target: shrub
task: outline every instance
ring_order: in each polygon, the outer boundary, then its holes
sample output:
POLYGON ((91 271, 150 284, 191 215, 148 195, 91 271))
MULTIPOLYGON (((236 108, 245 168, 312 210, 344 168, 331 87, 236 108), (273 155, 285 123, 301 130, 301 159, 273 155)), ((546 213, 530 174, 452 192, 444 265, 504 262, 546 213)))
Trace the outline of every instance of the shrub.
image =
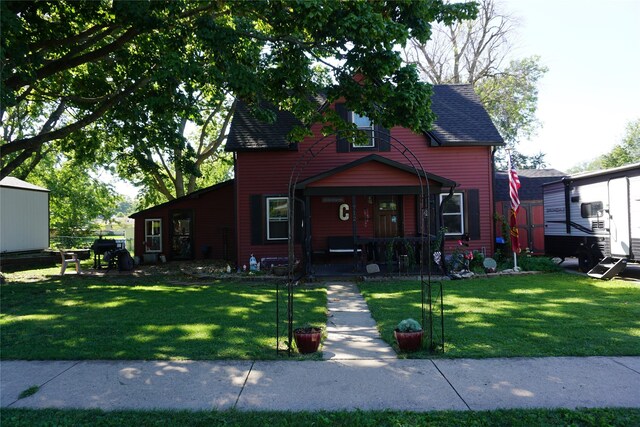
POLYGON ((422 330, 420 323, 415 320, 411 318, 410 318, 402 320, 398 325, 397 324, 396 330, 400 332, 417 332, 422 330))
POLYGON ((483 264, 485 257, 482 252, 478 251, 479 250, 474 250, 473 253, 473 258, 470 260, 469 269, 474 272, 478 273, 483 273, 484 271, 484 266, 483 264))
POLYGON ((518 256, 518 264, 521 269, 528 271, 556 272, 562 271, 562 268, 551 260, 550 258, 541 256, 518 256))

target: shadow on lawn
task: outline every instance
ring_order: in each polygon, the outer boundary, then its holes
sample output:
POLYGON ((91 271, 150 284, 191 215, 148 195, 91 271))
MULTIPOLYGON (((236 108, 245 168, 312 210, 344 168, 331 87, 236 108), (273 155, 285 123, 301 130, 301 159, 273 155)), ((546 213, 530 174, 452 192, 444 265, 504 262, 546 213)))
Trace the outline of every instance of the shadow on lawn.
MULTIPOLYGON (((276 316, 275 286, 271 284, 250 285, 213 283, 184 286, 166 285, 160 278, 102 277, 65 276, 48 278, 36 283, 17 283, 2 285, 0 322, 3 347, 2 359, 48 359, 261 359, 276 358, 275 341, 276 316)), ((326 298, 323 290, 301 290, 296 301, 296 308, 300 321, 323 322, 326 298)))
MULTIPOLYGON (((561 274, 546 274, 531 276, 444 282, 445 355, 449 357, 545 356, 626 355, 639 355, 638 336, 640 330, 640 288, 618 282, 595 282, 591 279, 561 274)), ((396 284, 384 287, 366 285, 362 287, 370 296, 373 315, 381 324, 384 338, 393 343, 392 331, 398 321, 405 317, 420 316, 420 290, 417 284, 396 284)), ((425 357, 424 353, 415 356, 425 357)))

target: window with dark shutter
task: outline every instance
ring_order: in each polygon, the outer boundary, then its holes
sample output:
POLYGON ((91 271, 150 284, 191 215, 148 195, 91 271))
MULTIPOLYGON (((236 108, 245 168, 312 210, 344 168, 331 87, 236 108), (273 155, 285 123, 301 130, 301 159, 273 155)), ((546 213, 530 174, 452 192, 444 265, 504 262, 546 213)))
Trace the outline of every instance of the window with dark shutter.
POLYGON ((386 152, 390 151, 390 130, 381 126, 373 124, 368 117, 360 115, 354 112, 347 110, 343 103, 336 103, 335 108, 340 118, 349 123, 353 123, 357 125, 359 130, 365 132, 365 138, 356 142, 350 140, 338 134, 336 141, 336 152, 374 151, 386 152))
POLYGON ((440 194, 440 200, 443 225, 446 229, 445 235, 450 236, 457 236, 462 235, 466 232, 465 228, 464 213, 464 193, 454 193, 450 198, 448 194, 444 194, 440 194))
POLYGON ((267 240, 271 241, 278 240, 288 240, 288 223, 289 218, 288 207, 288 197, 266 197, 266 214, 267 240))

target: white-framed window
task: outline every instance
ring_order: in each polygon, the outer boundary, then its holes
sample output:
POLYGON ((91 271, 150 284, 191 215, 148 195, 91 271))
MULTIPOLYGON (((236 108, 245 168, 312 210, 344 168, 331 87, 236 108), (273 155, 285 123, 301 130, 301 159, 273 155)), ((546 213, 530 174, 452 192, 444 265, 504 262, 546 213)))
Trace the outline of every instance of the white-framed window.
POLYGON ((359 115, 359 114, 351 111, 351 121, 359 128, 357 129, 366 133, 366 142, 357 141, 352 143, 352 147, 357 148, 370 148, 375 147, 375 140, 374 125, 368 117, 359 115))
POLYGON ((266 218, 267 240, 284 240, 288 239, 288 197, 266 197, 266 218))
POLYGON ((145 248, 146 252, 162 252, 162 223, 161 219, 145 219, 145 248))
POLYGON ((463 193, 454 193, 452 197, 445 202, 445 200, 448 194, 440 194, 440 203, 443 204, 443 225, 447 230, 445 235, 461 235, 465 233, 464 224, 464 204, 463 193))

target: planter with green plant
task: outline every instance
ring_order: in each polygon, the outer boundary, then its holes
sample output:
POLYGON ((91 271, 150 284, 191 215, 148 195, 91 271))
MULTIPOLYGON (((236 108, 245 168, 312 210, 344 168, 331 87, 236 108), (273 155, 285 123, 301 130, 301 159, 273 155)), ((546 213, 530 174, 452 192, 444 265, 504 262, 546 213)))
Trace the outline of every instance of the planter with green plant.
POLYGON ((304 354, 314 353, 318 350, 322 335, 322 328, 317 326, 307 324, 303 327, 297 328, 294 331, 294 339, 299 352, 299 353, 304 354))
POLYGON ((409 318, 403 320, 399 323, 394 331, 394 336, 401 351, 409 352, 418 350, 421 347, 423 334, 423 330, 419 322, 413 319, 409 318))

